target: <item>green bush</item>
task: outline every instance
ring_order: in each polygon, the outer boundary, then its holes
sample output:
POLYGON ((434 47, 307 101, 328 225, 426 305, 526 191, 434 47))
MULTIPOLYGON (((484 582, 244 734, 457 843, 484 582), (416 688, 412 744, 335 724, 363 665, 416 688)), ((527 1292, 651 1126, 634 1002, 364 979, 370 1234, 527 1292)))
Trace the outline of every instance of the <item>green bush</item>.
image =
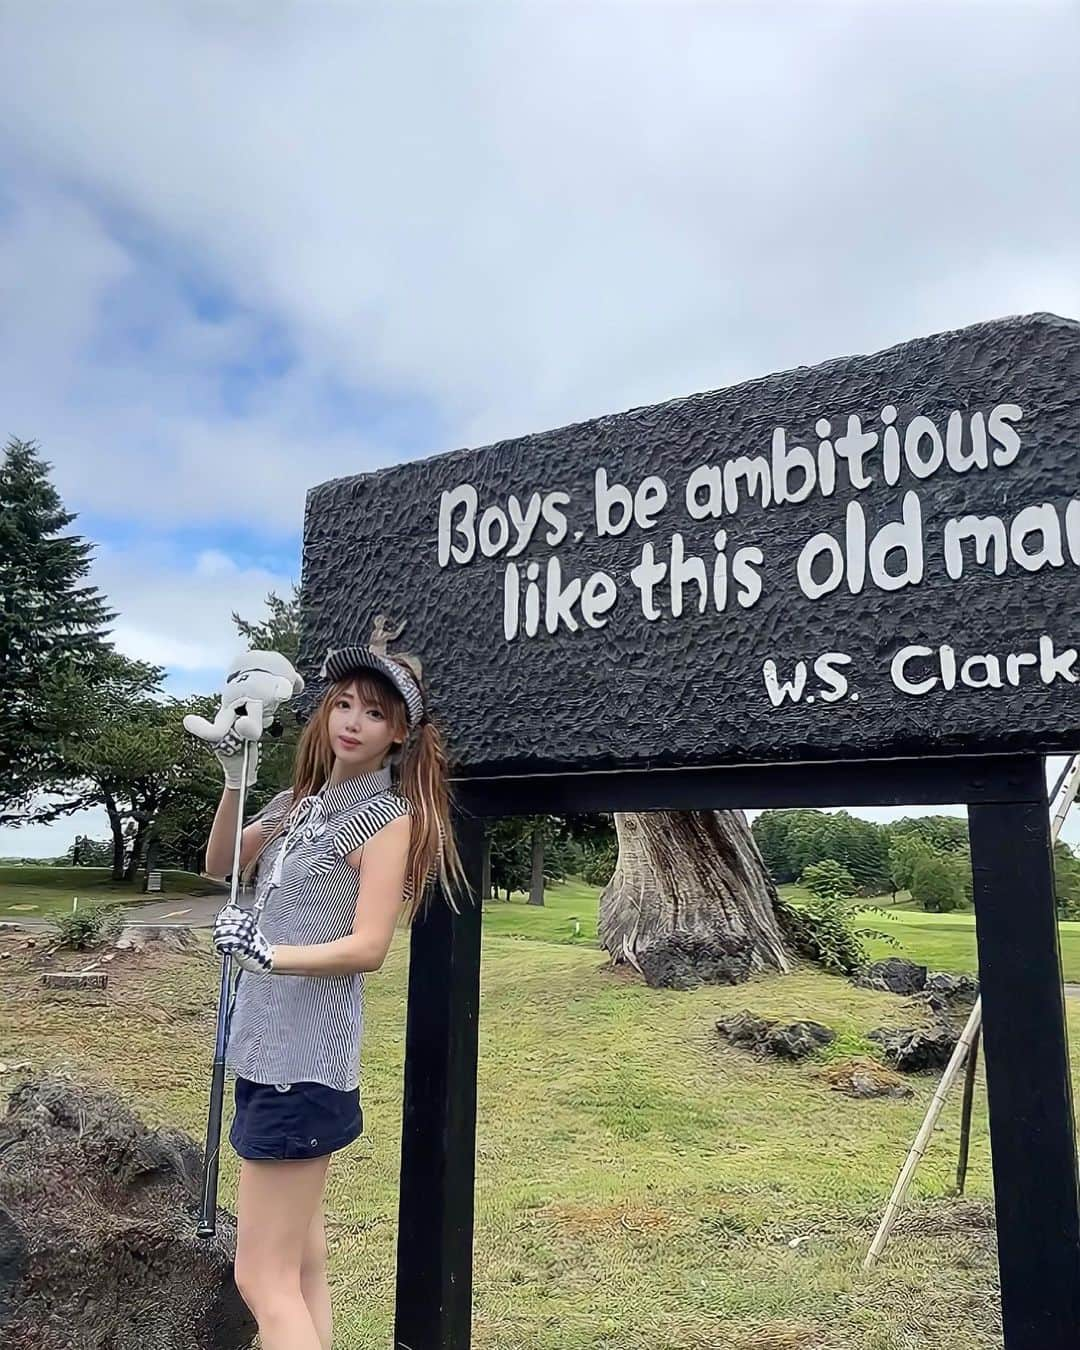
POLYGON ((853 897, 858 889, 856 881, 849 869, 832 858, 827 858, 804 868, 800 876, 800 884, 817 896, 853 897))
POLYGON ((862 938, 852 922, 853 909, 842 897, 812 895, 809 899, 790 900, 780 897, 774 907, 787 942, 800 954, 819 964, 832 973, 851 974, 865 964, 868 959, 862 938))
POLYGON ((790 899, 779 896, 773 906, 786 941, 796 952, 835 974, 852 974, 869 962, 869 956, 865 943, 867 939, 877 938, 893 946, 899 945, 893 935, 881 930, 860 929, 855 924, 859 915, 873 914, 888 920, 891 916, 876 906, 854 903, 844 896, 811 894, 808 898, 790 899))
POLYGON ((122 917, 119 906, 110 904, 86 904, 70 912, 61 913, 52 917, 50 924, 60 946, 74 950, 85 950, 114 937, 122 924, 122 917))

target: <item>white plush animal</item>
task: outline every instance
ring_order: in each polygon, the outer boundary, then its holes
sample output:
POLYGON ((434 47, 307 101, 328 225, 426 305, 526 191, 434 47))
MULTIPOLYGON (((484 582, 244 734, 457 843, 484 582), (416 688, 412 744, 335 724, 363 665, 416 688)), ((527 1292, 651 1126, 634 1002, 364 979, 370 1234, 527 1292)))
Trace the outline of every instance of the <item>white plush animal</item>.
POLYGON ((264 731, 272 725, 278 706, 303 691, 304 681, 286 657, 277 652, 253 650, 245 653, 232 664, 222 690, 221 704, 213 722, 194 714, 185 716, 182 723, 188 732, 220 749, 229 748, 244 740, 258 741, 264 731))

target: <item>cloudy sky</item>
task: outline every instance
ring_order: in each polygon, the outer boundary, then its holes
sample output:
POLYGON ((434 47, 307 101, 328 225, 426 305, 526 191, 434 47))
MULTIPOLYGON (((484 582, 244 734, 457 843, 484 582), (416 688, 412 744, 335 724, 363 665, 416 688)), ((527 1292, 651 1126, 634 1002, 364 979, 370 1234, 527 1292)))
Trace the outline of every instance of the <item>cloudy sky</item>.
MULTIPOLYGON (((235 645, 230 610, 256 615, 266 592, 297 579, 304 491, 322 479, 672 397, 1005 314, 1042 309, 1080 317, 1080 12, 1074 4, 710 3, 363 3, 1 0, 0 5, 0 432, 39 440, 81 531, 99 543, 95 579, 120 613, 114 639, 125 651, 166 665, 171 690, 211 689, 235 645)), ((94 821, 72 821, 54 831, 0 832, 0 854, 57 852, 94 821)))

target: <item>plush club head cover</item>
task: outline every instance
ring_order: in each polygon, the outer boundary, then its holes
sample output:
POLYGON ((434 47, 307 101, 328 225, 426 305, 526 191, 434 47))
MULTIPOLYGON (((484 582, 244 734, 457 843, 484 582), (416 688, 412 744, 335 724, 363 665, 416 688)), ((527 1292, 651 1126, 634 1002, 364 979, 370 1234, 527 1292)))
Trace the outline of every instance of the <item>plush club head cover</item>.
POLYGON ((183 723, 187 732, 216 746, 229 737, 239 740, 257 740, 273 722, 278 706, 303 691, 304 681, 286 657, 277 652, 253 650, 245 653, 232 664, 223 687, 220 707, 213 721, 194 715, 184 716, 183 723))

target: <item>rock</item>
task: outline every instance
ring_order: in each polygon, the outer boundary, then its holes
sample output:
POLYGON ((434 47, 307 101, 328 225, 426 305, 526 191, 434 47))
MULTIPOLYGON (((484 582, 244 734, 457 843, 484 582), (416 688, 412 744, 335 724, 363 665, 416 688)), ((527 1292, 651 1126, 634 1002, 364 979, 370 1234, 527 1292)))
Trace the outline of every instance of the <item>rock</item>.
POLYGON ((911 995, 922 991, 926 984, 928 968, 902 958, 891 957, 867 966, 852 979, 857 986, 905 995, 911 995))
POLYGON ((150 1130, 113 1094, 58 1078, 36 1078, 22 1084, 10 1093, 7 1115, 0 1122, 0 1336, 5 1350, 75 1350, 84 1346, 128 1350, 243 1350, 252 1344, 256 1329, 232 1281, 236 1220, 220 1209, 214 1241, 196 1238, 202 1155, 190 1138, 177 1130, 150 1130))
POLYGON ((835 1033, 828 1028, 814 1022, 802 1021, 787 1025, 781 1025, 772 1020, 759 1017, 745 1010, 731 1018, 717 1022, 717 1032, 733 1045, 759 1055, 769 1055, 777 1058, 792 1059, 804 1058, 835 1040, 835 1033))
POLYGON ((867 1099, 885 1097, 901 1099, 913 1096, 913 1089, 893 1071, 869 1059, 856 1058, 831 1065, 821 1074, 833 1090, 858 1099, 867 1099))
POLYGON ((137 924, 132 923, 124 926, 114 944, 117 950, 130 950, 141 952, 150 947, 168 951, 188 951, 198 947, 198 940, 194 935, 191 928, 186 926, 165 924, 161 925, 137 924))
POLYGON ((880 1028, 867 1034, 869 1039, 881 1045, 887 1060, 902 1072, 917 1073, 943 1069, 948 1063, 959 1039, 959 1031, 941 1023, 922 1028, 880 1028))
POLYGON ((769 1032, 775 1025, 774 1021, 758 1017, 745 1010, 731 1018, 717 1021, 717 1031, 721 1036, 737 1047, 753 1051, 760 1051, 767 1039, 769 1032))
POLYGON ((936 1011, 946 1011, 956 1005, 973 1005, 979 995, 979 981, 970 975, 936 972, 928 975, 924 991, 928 1005, 936 1011))
POLYGON ((765 1050, 779 1058, 803 1059, 836 1040, 836 1034, 831 1029, 811 1021, 801 1021, 787 1026, 773 1026, 766 1039, 765 1050))

